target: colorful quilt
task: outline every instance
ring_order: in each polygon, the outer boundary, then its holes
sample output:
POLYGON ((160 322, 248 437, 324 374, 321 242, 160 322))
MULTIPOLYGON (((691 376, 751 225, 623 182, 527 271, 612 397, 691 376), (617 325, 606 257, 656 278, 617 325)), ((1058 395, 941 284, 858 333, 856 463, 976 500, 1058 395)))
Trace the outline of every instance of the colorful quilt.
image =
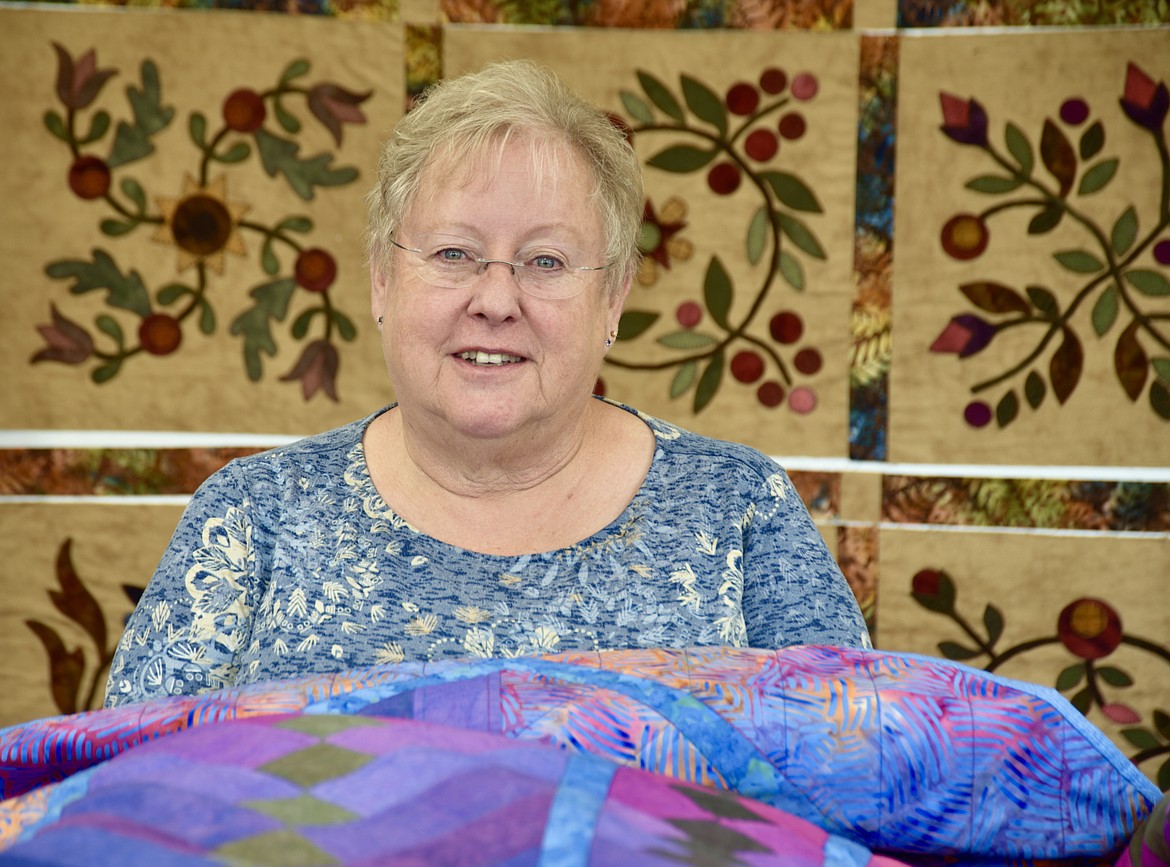
POLYGON ((931 657, 828 647, 799 647, 773 651, 707 648, 579 653, 531 658, 389 665, 42 720, 0 730, 0 864, 718 864, 1104 864, 1121 857, 1162 795, 1112 744, 1056 692, 931 657))

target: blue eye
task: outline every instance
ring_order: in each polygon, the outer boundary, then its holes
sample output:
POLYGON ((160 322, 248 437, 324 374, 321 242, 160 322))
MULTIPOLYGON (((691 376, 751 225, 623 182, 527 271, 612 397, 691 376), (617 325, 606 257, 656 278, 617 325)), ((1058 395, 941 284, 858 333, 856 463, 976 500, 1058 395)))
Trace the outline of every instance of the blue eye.
POLYGON ((439 260, 447 262, 456 262, 465 261, 468 257, 467 252, 457 248, 441 248, 436 251, 435 255, 439 260))
POLYGON ((565 264, 561 259, 549 254, 541 254, 531 258, 527 263, 529 265, 540 271, 556 271, 564 268, 565 264))

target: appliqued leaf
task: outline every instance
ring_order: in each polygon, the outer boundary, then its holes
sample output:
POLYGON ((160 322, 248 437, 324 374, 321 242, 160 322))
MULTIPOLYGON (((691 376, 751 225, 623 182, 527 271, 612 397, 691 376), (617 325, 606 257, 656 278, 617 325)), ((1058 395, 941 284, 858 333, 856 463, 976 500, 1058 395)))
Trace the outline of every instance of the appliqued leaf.
POLYGON ((1026 288, 1028 297, 1036 308, 1050 317, 1054 318, 1059 315, 1059 303, 1054 294, 1044 286, 1032 285, 1026 288))
POLYGON ((1114 368, 1120 384, 1131 401, 1136 401, 1144 389, 1148 373, 1149 365, 1148 357, 1137 338, 1139 323, 1135 318, 1120 336, 1114 349, 1114 368))
POLYGON ((1049 376, 1054 394, 1059 403, 1064 404, 1074 391, 1079 381, 1083 368, 1084 355, 1080 341, 1070 329, 1064 327, 1062 343, 1050 360, 1049 376))
POLYGON ((996 420, 999 427, 1005 427, 1009 424, 1017 417, 1019 409, 1019 403, 1018 398, 1014 390, 1010 390, 1001 398, 996 407, 996 420))
POLYGON ((1078 195, 1087 195, 1097 192, 1108 184, 1114 177, 1119 165, 1119 159, 1113 158, 1101 162, 1092 167, 1084 174, 1078 187, 1078 195))
POLYGON ((1094 273, 1103 269, 1105 265, 1092 254, 1082 250, 1071 250, 1055 253, 1054 257, 1060 264, 1069 270, 1078 273, 1094 273))
POLYGON ((754 265, 758 263, 763 253, 770 231, 769 212, 767 206, 761 206, 754 214, 747 233, 747 253, 749 262, 754 265))
POLYGON ((1170 295, 1170 281, 1158 271, 1142 269, 1134 269, 1126 273, 1126 280, 1140 292, 1149 296, 1165 296, 1170 295))
POLYGON ((1152 383, 1149 394, 1150 405, 1157 415, 1166 420, 1170 420, 1170 387, 1165 386, 1161 380, 1157 380, 1152 383))
POLYGON ((1114 252, 1121 255, 1128 251, 1136 239, 1139 226, 1138 218, 1132 205, 1116 220, 1111 233, 1111 242, 1114 252))
POLYGON ((779 200, 788 207, 797 211, 819 213, 823 210, 812 190, 798 177, 790 173, 778 171, 766 171, 760 173, 759 177, 766 181, 776 194, 779 200))
POLYGON ((802 291, 805 287, 805 278, 801 263, 786 250, 782 250, 779 257, 779 269, 786 282, 795 290, 802 291))
POLYGON ((1031 176, 1034 164, 1034 155, 1032 147, 1027 137, 1019 127, 1009 121, 1005 129, 1005 142, 1009 152, 1015 159, 1019 165, 1021 173, 1024 177, 1031 176))
POLYGON ((636 74, 641 86, 654 105, 671 117, 680 122, 684 121, 684 114, 678 102, 662 82, 648 72, 640 70, 636 74))
POLYGON ((697 375, 698 365, 697 361, 691 360, 681 365, 672 380, 670 388, 670 395, 672 399, 677 398, 686 392, 693 384, 697 375))
POLYGON ((255 287, 250 294, 257 303, 242 313, 231 323, 230 333, 244 336, 244 355, 246 372, 251 380, 256 381, 262 377, 262 365, 261 354, 274 356, 277 350, 270 328, 271 320, 283 320, 287 312, 289 302, 296 287, 295 281, 289 277, 255 287))
POLYGON ((723 373, 724 361, 723 352, 719 351, 713 355, 710 362, 700 377, 695 393, 693 407, 696 414, 706 407, 716 394, 721 383, 723 373))
POLYGON ((1065 212, 1064 208, 1058 204, 1050 204, 1044 208, 1031 219, 1028 226, 1028 233, 1035 235, 1043 234, 1055 228, 1061 221, 1065 212))
POLYGON ((822 260, 826 258, 826 254, 814 235, 803 222, 796 218, 782 212, 777 212, 776 216, 783 232, 799 249, 812 256, 822 260))
POLYGON ((1098 154, 1105 144, 1105 133, 1103 124, 1098 120, 1085 130, 1081 137, 1079 147, 1081 159, 1087 160, 1098 154))
POLYGON ((647 160, 647 164, 656 168, 675 173, 687 173, 695 171, 704 167, 713 160, 718 153, 717 149, 704 150, 690 145, 674 145, 664 149, 647 160))
POLYGON ((162 104, 162 95, 157 66, 151 60, 145 60, 141 65, 142 89, 137 88, 132 85, 127 88, 127 95, 132 108, 133 123, 120 122, 115 133, 115 140, 107 164, 112 168, 146 157, 154 151, 154 146, 150 139, 168 126, 174 115, 174 108, 162 104))
POLYGON ((701 332, 686 330, 680 330, 663 335, 657 338, 656 342, 669 348, 684 350, 691 350, 698 349, 713 345, 718 342, 714 336, 701 332))
POLYGON ((1092 309, 1091 317, 1094 330, 1099 337, 1107 333, 1116 320, 1119 312, 1119 305, 1118 292, 1115 284, 1110 284, 1099 296, 1092 309))
POLYGON ((1045 119, 1041 137, 1040 152, 1043 163, 1059 184, 1061 197, 1065 197, 1071 189, 1077 172, 1077 156, 1064 133, 1051 120, 1045 119))
POLYGON ((989 281, 980 281, 959 286, 962 293, 977 307, 988 312, 999 313, 1015 312, 1026 313, 1031 312, 1031 306, 1021 294, 1007 286, 989 281))
POLYGON ((712 317, 720 326, 729 329, 728 316, 732 302, 733 289, 730 277, 720 261, 717 257, 712 257, 704 278, 704 297, 707 308, 712 317))
POLYGON ((992 175, 983 175, 966 182, 965 187, 973 191, 986 194, 1000 194, 1014 191, 1020 187, 1023 182, 1020 178, 992 175))
POLYGON ((299 144, 272 134, 261 128, 256 131, 254 135, 262 164, 267 174, 272 177, 282 174, 295 192, 306 201, 314 199, 316 186, 337 186, 349 183, 357 178, 358 172, 354 167, 330 167, 333 155, 325 153, 303 159, 298 156, 299 144))
POLYGON ((680 77, 683 95, 690 110, 702 120, 715 126, 721 136, 727 133, 727 115, 722 99, 701 82, 683 73, 680 77))
POLYGON ((71 293, 80 295, 96 289, 108 289, 106 301, 110 306, 126 309, 144 317, 152 313, 148 292, 138 271, 123 274, 111 256, 101 248, 92 250, 93 260, 89 262, 82 260, 59 260, 46 266, 46 275, 56 279, 73 279, 74 283, 70 288, 71 293))
POLYGON ((620 97, 623 105, 628 115, 637 121, 644 124, 649 124, 653 122, 653 115, 649 107, 640 97, 626 90, 621 90, 620 97))
POLYGON ((637 338, 653 325, 660 316, 659 312, 636 310, 625 310, 620 318, 617 341, 631 340, 637 338))
POLYGON ((1032 409, 1037 409, 1042 403, 1047 391, 1044 379, 1035 371, 1030 371, 1025 381, 1024 392, 1025 398, 1032 409))

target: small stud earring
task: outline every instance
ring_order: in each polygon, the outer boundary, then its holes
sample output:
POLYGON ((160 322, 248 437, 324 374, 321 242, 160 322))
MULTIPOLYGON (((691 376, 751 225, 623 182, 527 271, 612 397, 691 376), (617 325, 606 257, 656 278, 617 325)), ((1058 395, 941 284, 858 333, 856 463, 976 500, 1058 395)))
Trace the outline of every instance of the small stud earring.
POLYGON ((382 326, 384 321, 384 317, 380 316, 377 319, 377 325, 382 326))
POLYGON ((612 330, 609 334, 605 342, 606 349, 611 348, 618 334, 617 330, 612 330))

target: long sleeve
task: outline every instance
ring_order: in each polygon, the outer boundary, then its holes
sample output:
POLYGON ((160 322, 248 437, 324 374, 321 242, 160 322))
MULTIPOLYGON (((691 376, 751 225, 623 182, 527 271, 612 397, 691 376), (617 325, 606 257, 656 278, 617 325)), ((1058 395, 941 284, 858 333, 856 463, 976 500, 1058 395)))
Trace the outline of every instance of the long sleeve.
POLYGON ((256 559, 248 497, 231 464, 208 479, 192 497, 149 584, 129 620, 112 661, 106 696, 106 706, 115 706, 160 696, 198 693, 234 683, 239 655, 249 640, 256 597, 256 559))
POLYGON ((771 648, 797 644, 816 644, 871 647, 869 634, 855 597, 786 474, 780 468, 766 481, 767 493, 759 500, 746 530, 743 560, 743 608, 749 646, 771 648))

